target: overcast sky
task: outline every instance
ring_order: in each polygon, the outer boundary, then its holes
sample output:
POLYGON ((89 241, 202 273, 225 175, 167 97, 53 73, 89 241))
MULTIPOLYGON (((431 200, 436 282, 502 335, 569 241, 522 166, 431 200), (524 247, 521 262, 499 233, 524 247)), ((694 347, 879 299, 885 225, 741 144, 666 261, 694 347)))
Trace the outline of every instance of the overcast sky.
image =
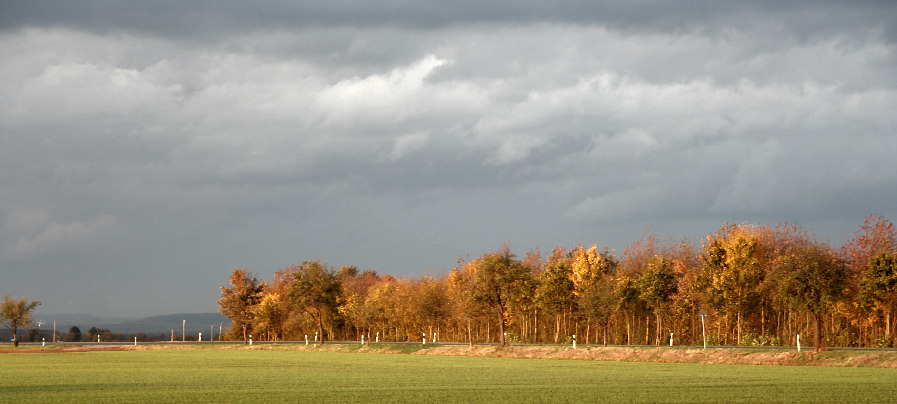
POLYGON ((249 267, 266 280, 277 270, 312 258, 398 276, 438 275, 453 267, 460 256, 477 256, 509 242, 514 252, 595 243, 621 251, 650 228, 659 236, 687 237, 696 243, 726 222, 772 225, 787 220, 836 245, 849 238, 869 213, 897 221, 897 6, 890 1, 798 2, 642 2, 442 1, 212 1, 4 1, 0 12, 0 292, 42 300, 39 313, 89 313, 106 317, 217 311, 216 300, 233 267, 249 267))

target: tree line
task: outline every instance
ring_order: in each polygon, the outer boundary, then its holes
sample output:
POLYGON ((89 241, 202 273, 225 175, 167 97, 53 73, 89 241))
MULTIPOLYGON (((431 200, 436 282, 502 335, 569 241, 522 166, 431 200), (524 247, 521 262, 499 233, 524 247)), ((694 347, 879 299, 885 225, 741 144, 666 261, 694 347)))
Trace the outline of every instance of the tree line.
POLYGON ((221 288, 220 311, 233 321, 226 337, 235 340, 310 340, 322 344, 325 340, 388 341, 447 341, 473 343, 569 343, 575 338, 579 344, 654 345, 700 345, 706 340, 709 345, 794 345, 797 334, 821 351, 827 346, 895 347, 897 304, 897 229, 882 216, 870 215, 851 238, 838 248, 816 239, 798 225, 725 224, 698 244, 686 240, 661 240, 649 231, 620 253, 597 246, 557 247, 547 254, 535 249, 518 258, 508 246, 472 259, 462 258, 446 275, 399 278, 352 266, 332 267, 316 259, 276 271, 271 281, 258 279, 249 268, 233 269, 228 285, 221 288))
MULTIPOLYGON (((53 342, 54 338, 58 342, 133 342, 136 338, 138 342, 164 341, 168 341, 168 336, 162 333, 146 333, 142 332, 134 333, 126 333, 114 332, 108 329, 92 326, 86 332, 82 332, 79 326, 71 326, 68 332, 60 331, 55 333, 50 330, 30 328, 22 335, 17 338, 21 342, 53 342)), ((191 340, 189 334, 186 340, 191 340)))

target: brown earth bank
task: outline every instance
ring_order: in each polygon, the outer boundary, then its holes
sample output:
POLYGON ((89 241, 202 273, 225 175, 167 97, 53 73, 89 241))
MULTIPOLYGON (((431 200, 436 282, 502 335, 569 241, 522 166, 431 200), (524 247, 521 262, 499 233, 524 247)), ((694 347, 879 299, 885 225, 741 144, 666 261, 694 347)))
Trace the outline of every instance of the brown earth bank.
POLYGON ((472 347, 445 346, 418 351, 417 354, 440 355, 459 355, 516 358, 610 361, 684 363, 758 365, 874 367, 897 368, 897 351, 832 351, 817 353, 805 351, 799 353, 794 350, 762 350, 736 349, 653 348, 647 347, 628 348, 624 347, 593 347, 574 349, 567 347, 510 347, 506 348, 490 347, 472 347))
POLYGON ((0 348, 0 353, 55 353, 103 351, 173 349, 233 349, 311 351, 324 352, 402 354, 533 359, 680 363, 738 365, 824 366, 897 368, 897 351, 891 350, 876 351, 840 350, 817 353, 810 351, 797 352, 793 349, 758 350, 733 348, 726 349, 712 348, 706 350, 698 348, 634 347, 582 347, 575 349, 568 346, 514 346, 502 348, 494 346, 421 346, 374 344, 368 346, 340 344, 310 345, 285 343, 281 344, 233 345, 180 345, 176 344, 156 345, 103 345, 0 348))

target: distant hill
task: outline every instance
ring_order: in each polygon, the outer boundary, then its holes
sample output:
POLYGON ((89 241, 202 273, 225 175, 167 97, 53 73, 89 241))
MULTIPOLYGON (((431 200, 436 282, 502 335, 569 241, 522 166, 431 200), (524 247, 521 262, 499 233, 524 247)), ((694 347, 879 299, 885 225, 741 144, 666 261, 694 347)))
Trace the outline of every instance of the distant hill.
POLYGON ((194 335, 201 332, 208 336, 213 325, 216 336, 219 332, 219 327, 226 329, 231 322, 225 316, 219 313, 182 313, 174 314, 153 316, 140 319, 109 317, 99 317, 86 314, 44 314, 34 318, 34 328, 38 328, 38 320, 44 321, 40 328, 45 331, 52 330, 55 319, 57 333, 67 333, 72 326, 76 326, 85 333, 92 327, 107 329, 114 333, 131 334, 144 333, 149 335, 154 334, 160 334, 170 335, 173 329, 175 334, 179 337, 184 328, 188 334, 194 335))
POLYGON ((131 333, 143 332, 146 333, 170 333, 172 328, 177 335, 185 328, 188 334, 195 334, 201 332, 206 335, 210 332, 212 327, 214 327, 214 332, 217 336, 220 327, 225 328, 231 323, 225 316, 219 313, 183 313, 181 314, 176 314, 153 316, 138 320, 118 323, 119 330, 109 329, 114 332, 131 333))

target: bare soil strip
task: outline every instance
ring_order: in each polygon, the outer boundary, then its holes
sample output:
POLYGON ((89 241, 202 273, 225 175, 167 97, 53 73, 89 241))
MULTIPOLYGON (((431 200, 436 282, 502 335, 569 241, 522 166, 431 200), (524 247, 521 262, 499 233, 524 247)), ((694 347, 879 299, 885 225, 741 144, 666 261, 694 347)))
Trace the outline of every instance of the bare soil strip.
MULTIPOLYGON (((416 355, 462 356, 559 360, 612 361, 748 365, 819 366, 897 368, 897 351, 890 350, 876 351, 831 351, 816 353, 811 351, 781 350, 720 349, 637 347, 582 347, 578 349, 558 346, 514 346, 503 348, 492 346, 431 346, 409 353, 416 355)), ((322 346, 310 345, 279 344, 275 345, 227 345, 214 347, 214 349, 267 349, 326 352, 359 353, 409 354, 396 345, 374 345, 361 347, 357 345, 331 344, 322 346)), ((168 345, 88 345, 80 346, 29 347, 10 349, 0 349, 0 353, 67 353, 97 351, 147 350, 164 349, 191 349, 191 346, 168 345)))

